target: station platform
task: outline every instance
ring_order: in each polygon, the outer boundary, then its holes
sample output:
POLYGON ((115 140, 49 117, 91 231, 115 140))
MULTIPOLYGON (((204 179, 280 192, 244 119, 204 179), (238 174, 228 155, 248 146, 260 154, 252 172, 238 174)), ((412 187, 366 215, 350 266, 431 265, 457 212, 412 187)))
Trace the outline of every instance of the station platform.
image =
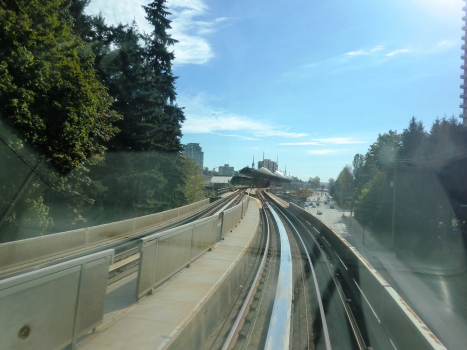
POLYGON ((289 206, 289 202, 286 201, 271 193, 272 192, 267 192, 268 195, 278 204, 285 208, 288 208, 289 206))
MULTIPOLYGON (((194 262, 155 290, 154 294, 146 297, 137 303, 118 310, 109 309, 104 318, 104 324, 77 344, 79 349, 123 349, 199 349, 218 321, 221 314, 230 303, 241 287, 243 275, 250 264, 251 252, 258 240, 260 218, 257 200, 251 198, 245 216, 232 231, 227 234, 223 240, 216 244, 213 250, 207 252, 194 262)), ((134 278, 118 288, 109 287, 107 304, 113 304, 109 294, 114 294, 114 304, 131 304, 135 299, 134 293, 128 293, 136 283, 134 278)))

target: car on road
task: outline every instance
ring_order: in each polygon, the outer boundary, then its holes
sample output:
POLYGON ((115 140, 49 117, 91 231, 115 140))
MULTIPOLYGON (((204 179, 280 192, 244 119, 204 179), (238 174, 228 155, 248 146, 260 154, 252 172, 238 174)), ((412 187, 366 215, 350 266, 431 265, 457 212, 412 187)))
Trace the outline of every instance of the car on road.
POLYGON ((322 210, 317 210, 317 215, 322 215, 323 214, 322 210))
POLYGON ((316 208, 316 204, 314 203, 312 203, 311 206, 312 208, 316 208))
POLYGON ((330 207, 330 209, 334 209, 334 205, 331 204, 330 207))

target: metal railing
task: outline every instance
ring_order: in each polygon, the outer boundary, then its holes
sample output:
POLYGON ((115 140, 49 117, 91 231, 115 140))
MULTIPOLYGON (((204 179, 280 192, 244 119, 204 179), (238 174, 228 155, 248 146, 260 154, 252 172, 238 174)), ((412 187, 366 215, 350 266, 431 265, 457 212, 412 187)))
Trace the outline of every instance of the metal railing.
POLYGON ((60 349, 70 344, 75 348, 78 337, 88 332, 103 322, 103 318, 109 265, 113 262, 114 250, 108 250, 97 253, 0 281, 0 336, 2 349, 32 349, 39 350, 60 349))
MULTIPOLYGON (((1 347, 8 349, 60 349, 70 345, 74 349, 79 338, 101 324, 103 319, 109 268, 114 258, 114 250, 111 249, 29 272, 0 281, 0 331, 1 347)), ((219 216, 215 215, 197 221, 140 238, 138 274, 136 288, 136 297, 140 298, 189 265, 216 244, 216 239, 219 216)), ((245 198, 234 209, 236 218, 245 216, 249 198, 245 198)), ((103 232, 119 234, 129 229, 135 230, 135 221, 130 220, 131 226, 125 220, 120 231, 96 230, 99 226, 92 228, 99 232, 103 232)), ((159 221, 147 221, 143 228, 159 221)), ((78 237, 77 232, 69 232, 74 234, 70 237, 78 237)), ((78 232, 82 240, 83 232, 78 232)))
POLYGON ((70 231, 39 237, 0 244, 0 271, 30 262, 98 244, 121 236, 147 232, 164 223, 170 222, 208 205, 211 199, 207 198, 198 202, 181 207, 154 214, 116 222, 70 231))
POLYGON ((222 212, 221 240, 223 239, 227 233, 231 231, 240 221, 244 216, 248 207, 249 197, 243 199, 240 203, 233 207, 222 212))

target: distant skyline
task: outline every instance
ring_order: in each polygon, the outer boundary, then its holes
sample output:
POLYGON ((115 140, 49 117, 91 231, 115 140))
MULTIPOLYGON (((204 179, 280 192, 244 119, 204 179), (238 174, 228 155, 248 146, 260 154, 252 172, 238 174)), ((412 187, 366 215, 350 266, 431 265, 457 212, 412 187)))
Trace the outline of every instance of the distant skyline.
MULTIPOLYGON (((182 144, 199 143, 204 152, 204 165, 211 168, 227 163, 239 169, 261 159, 264 149, 266 158, 274 160, 279 156, 279 168, 304 180, 318 175, 323 182, 336 177, 344 166, 351 163, 356 153, 365 153, 380 133, 396 130, 401 133, 413 115, 429 129, 436 117, 459 115, 461 72, 462 0, 383 0, 375 1, 353 0, 345 1, 329 0, 276 2, 263 0, 230 2, 202 0, 172 0, 167 3, 173 20, 171 35, 180 42, 174 47, 175 57, 174 74, 180 77, 177 81, 178 105, 185 107, 186 120, 183 126, 182 144)), ((140 5, 150 1, 130 0, 92 0, 86 12, 96 14, 101 11, 108 23, 129 23, 134 19, 142 31, 151 31, 140 5)))

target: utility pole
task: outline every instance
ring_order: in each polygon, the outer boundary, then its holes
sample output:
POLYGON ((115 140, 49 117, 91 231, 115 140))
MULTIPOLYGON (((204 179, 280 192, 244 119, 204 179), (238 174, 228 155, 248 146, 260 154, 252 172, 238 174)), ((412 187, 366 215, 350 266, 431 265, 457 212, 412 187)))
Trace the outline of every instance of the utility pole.
POLYGON ((395 163, 394 173, 393 188, 393 204, 392 223, 391 243, 391 246, 393 249, 394 245, 394 237, 395 223, 395 219, 396 199, 396 186, 397 166, 397 158, 394 163, 395 163))

